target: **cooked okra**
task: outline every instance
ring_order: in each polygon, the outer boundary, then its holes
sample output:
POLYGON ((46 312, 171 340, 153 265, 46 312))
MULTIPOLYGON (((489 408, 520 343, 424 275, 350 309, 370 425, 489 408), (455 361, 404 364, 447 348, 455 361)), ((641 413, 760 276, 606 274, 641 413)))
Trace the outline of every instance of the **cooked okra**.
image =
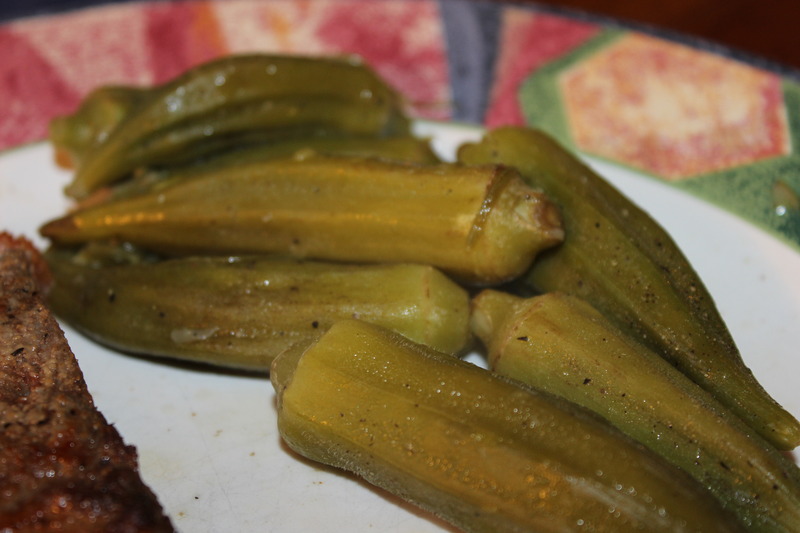
POLYGON ((484 290, 473 300, 472 329, 487 347, 490 368, 498 373, 560 396, 594 411, 624 432, 690 474, 713 493, 724 506, 755 531, 791 532, 800 530, 800 469, 755 433, 708 393, 650 349, 624 333, 584 300, 561 293, 551 293, 530 298, 522 298, 494 290, 484 290))
POLYGON ((399 331, 411 338, 448 353, 461 353, 469 342, 467 292, 431 266, 416 265, 348 265, 262 257, 199 257, 159 261, 115 264, 111 261, 87 262, 87 254, 77 255, 61 250, 49 250, 46 257, 56 280, 48 300, 58 316, 96 340, 120 350, 266 372, 273 358, 292 343, 313 339, 338 320, 355 317, 399 331))
MULTIPOLYGON (((271 142, 291 136, 311 136, 345 134, 379 135, 408 134, 409 125, 400 96, 367 66, 354 58, 336 58, 318 59, 290 56, 253 54, 225 57, 197 66, 174 79, 148 90, 135 106, 119 106, 124 115, 115 125, 113 118, 107 121, 111 128, 101 127, 105 135, 95 137, 91 148, 81 149, 75 176, 66 191, 70 196, 81 199, 101 186, 120 180, 138 169, 178 161, 187 161, 220 150, 257 142, 271 142)), ((83 121, 77 116, 69 125, 74 128, 83 121)))
POLYGON ((277 396, 279 430, 287 445, 309 459, 357 473, 367 481, 438 515, 467 532, 646 531, 740 531, 740 527, 696 481, 586 411, 549 394, 526 389, 470 363, 436 351, 377 326, 354 320, 338 322, 311 347, 295 347, 280 355, 273 363, 271 377, 277 396))
POLYGON ((487 133, 481 142, 463 146, 457 155, 460 161, 471 164, 504 164, 516 167, 531 186, 540 188, 562 209, 566 238, 562 245, 539 257, 525 278, 539 292, 565 292, 585 299, 631 335, 640 338, 748 423, 766 439, 782 449, 792 449, 800 443, 800 423, 767 393, 744 363, 732 337, 703 283, 676 244, 659 224, 606 181, 544 133, 537 130, 517 127, 504 127, 487 133))
POLYGON ((546 197, 525 184, 515 170, 496 165, 470 166, 454 164, 412 165, 371 158, 338 157, 307 154, 303 157, 228 166, 200 173, 187 180, 177 180, 148 193, 87 207, 44 225, 42 234, 58 244, 70 245, 99 240, 115 239, 169 255, 265 253, 279 253, 301 258, 358 262, 408 262, 432 265, 466 282, 482 284, 499 283, 523 274, 539 251, 559 243, 563 236, 559 213, 546 197))
POLYGON ((74 168, 80 165, 84 157, 96 146, 103 142, 117 125, 131 113, 150 94, 150 89, 124 86, 103 86, 93 91, 84 99, 79 108, 73 114, 55 117, 49 125, 49 140, 57 152, 56 159, 63 167, 74 168))
POLYGON ((503 127, 458 150, 458 163, 441 163, 426 140, 413 138, 401 96, 366 65, 352 58, 310 58, 253 54, 217 59, 153 88, 107 87, 93 92, 75 113, 51 122, 51 141, 63 161, 77 169, 66 193, 80 201, 75 210, 40 229, 56 245, 46 255, 57 280, 49 301, 61 318, 105 345, 128 351, 261 371, 269 369, 278 400, 280 433, 292 449, 314 460, 349 470, 471 532, 591 530, 706 531, 796 531, 800 523, 797 468, 771 447, 790 449, 800 443, 800 424, 764 391, 746 367, 708 292, 676 245, 654 220, 543 133, 525 128, 503 127), (470 341, 468 293, 458 284, 491 285, 521 279, 527 290, 560 293, 527 300, 488 290, 475 300, 473 329, 489 348, 492 367, 515 381, 458 360, 470 341))
POLYGON ((252 145, 229 150, 180 165, 176 165, 142 172, 113 186, 103 188, 85 199, 82 203, 88 205, 110 200, 141 194, 166 185, 173 181, 190 179, 194 176, 215 169, 223 170, 228 167, 261 162, 294 156, 299 157, 306 157, 313 154, 359 157, 372 157, 405 163, 434 164, 442 162, 433 150, 429 140, 410 136, 379 137, 367 136, 338 136, 334 137, 306 137, 280 140, 276 142, 252 145))

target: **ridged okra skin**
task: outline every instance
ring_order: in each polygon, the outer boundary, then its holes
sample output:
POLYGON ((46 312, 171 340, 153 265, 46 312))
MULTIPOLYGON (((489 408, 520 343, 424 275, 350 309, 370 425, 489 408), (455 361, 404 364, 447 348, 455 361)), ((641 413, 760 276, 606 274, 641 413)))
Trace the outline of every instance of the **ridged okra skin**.
POLYGON ((163 187, 176 180, 190 179, 195 176, 212 170, 224 172, 241 165, 251 164, 289 157, 317 154, 330 156, 371 157, 393 161, 420 164, 434 164, 443 162, 432 148, 429 140, 412 136, 377 137, 371 136, 336 136, 332 137, 304 137, 242 147, 229 150, 180 165, 176 165, 140 173, 113 186, 100 189, 85 199, 82 204, 87 205, 137 195, 163 187))
POLYGON ((467 292, 434 268, 420 265, 349 265, 260 257, 199 257, 133 264, 83 264, 73 260, 71 252, 51 250, 45 254, 56 281, 49 295, 49 303, 62 319, 99 342, 126 351, 207 363, 219 366, 266 371, 276 355, 295 342, 309 342, 338 320, 356 317, 388 327, 445 352, 457 354, 469 344, 467 292))
POLYGON ((752 531, 785 532, 800 531, 800 469, 720 404, 708 393, 658 355, 620 330, 584 300, 561 293, 550 293, 528 299, 493 290, 485 290, 473 299, 472 332, 488 347, 489 366, 492 370, 541 390, 550 392, 594 411, 624 432, 690 474, 713 493, 726 509, 737 515, 752 531))
POLYGON ((194 168, 228 168, 232 166, 288 157, 304 152, 316 153, 322 155, 334 155, 352 157, 372 157, 407 163, 434 164, 442 162, 431 146, 429 139, 416 137, 411 135, 400 135, 389 137, 365 136, 342 136, 306 137, 286 139, 267 144, 247 146, 228 150, 209 158, 202 159, 196 164, 177 168, 178 173, 183 170, 190 171, 194 168))
POLYGON ((539 257, 525 279, 540 292, 563 292, 581 297, 614 321, 629 334, 643 340, 750 425, 766 439, 781 449, 793 449, 800 441, 800 423, 767 393, 746 366, 708 291, 681 251, 663 228, 616 189, 544 133, 529 128, 505 127, 489 132, 481 142, 461 147, 458 158, 469 164, 500 163, 515 167, 530 185, 540 188, 562 209, 566 238, 562 245, 539 257))
POLYGON ((150 94, 150 89, 127 86, 104 86, 94 90, 82 101, 80 106, 74 113, 54 118, 49 124, 49 141, 56 151, 56 159, 60 165, 69 168, 78 166, 88 151, 105 140, 112 130, 134 110, 150 94))
POLYGON ((253 54, 228 56, 192 68, 176 78, 149 90, 146 98, 121 120, 103 139, 84 154, 67 192, 71 197, 82 198, 103 185, 119 180, 139 168, 176 161, 186 161, 214 151, 253 142, 273 141, 291 136, 308 136, 340 133, 374 135, 407 134, 410 126, 399 95, 362 62, 353 57, 325 58, 253 54))
POLYGON ((290 448, 313 460, 354 472, 371 483, 436 514, 467 532, 644 531, 739 531, 739 526, 695 481, 584 410, 548 394, 525 389, 479 367, 415 343, 379 327, 358 321, 340 321, 308 349, 297 347, 284 352, 274 361, 270 375, 277 394, 279 431, 290 448))
POLYGON ((210 170, 187 180, 180 180, 150 193, 88 207, 47 224, 40 231, 57 244, 77 244, 94 240, 116 239, 170 255, 263 253, 272 252, 303 258, 357 262, 407 262, 433 265, 466 282, 488 284, 507 280, 524 273, 539 251, 559 243, 563 236, 559 212, 545 196, 526 185, 514 170, 492 165, 476 167, 453 164, 413 165, 376 159, 311 155, 306 157, 237 165, 223 171, 210 170))

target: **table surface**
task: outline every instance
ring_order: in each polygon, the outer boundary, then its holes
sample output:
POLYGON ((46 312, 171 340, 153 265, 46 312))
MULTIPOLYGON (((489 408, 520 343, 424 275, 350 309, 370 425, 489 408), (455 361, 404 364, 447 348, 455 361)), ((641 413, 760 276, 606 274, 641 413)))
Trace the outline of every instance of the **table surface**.
MULTIPOLYGON (((794 69, 800 69, 800 46, 796 37, 797 23, 800 18, 800 0, 671 0, 657 3, 635 0, 515 0, 519 3, 533 3, 577 10, 591 14, 611 17, 636 24, 640 24, 705 40, 730 48, 745 55, 794 69)), ((0 5, 0 20, 22 16, 33 13, 64 10, 102 2, 105 0, 1 0, 0 5)))
MULTIPOLYGON (((656 4, 641 0, 514 0, 518 3, 533 3, 577 10, 591 14, 612 17, 624 21, 651 26, 658 30, 673 32, 719 44, 751 57, 800 71, 800 47, 796 38, 797 22, 800 18, 800 0, 670 0, 656 4)), ((105 0, 0 0, 0 20, 36 13, 64 10, 102 2, 105 0)))
POLYGON ((639 0, 537 0, 537 3, 580 10, 591 14, 607 16, 711 41, 747 55, 762 59, 794 69, 800 69, 800 42, 797 37, 797 26, 800 19, 800 0, 671 0, 656 3, 639 0))

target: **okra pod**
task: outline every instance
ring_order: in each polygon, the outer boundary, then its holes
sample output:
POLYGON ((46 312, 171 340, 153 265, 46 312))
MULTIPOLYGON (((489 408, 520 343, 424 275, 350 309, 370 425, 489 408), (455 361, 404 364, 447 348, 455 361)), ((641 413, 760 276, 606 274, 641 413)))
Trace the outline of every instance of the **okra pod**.
POLYGON ((480 367, 413 342, 381 327, 350 320, 337 323, 310 348, 294 347, 281 354, 273 363, 270 376, 277 394, 278 424, 282 438, 293 450, 309 459, 354 472, 371 483, 438 515, 466 532, 636 531, 739 531, 739 525, 692 479, 591 414, 550 394, 525 389, 480 367))
POLYGON ((430 264, 467 282, 488 284, 507 280, 524 273, 538 252, 561 241, 563 235, 558 212, 544 195, 526 185, 515 170, 498 166, 469 166, 453 164, 413 165, 370 158, 334 157, 306 154, 302 157, 240 165, 221 171, 212 170, 146 194, 85 208, 45 225, 40 232, 58 244, 77 244, 94 240, 115 239, 169 255, 262 253, 275 252, 302 258, 359 262, 404 262, 430 264))
POLYGON ((353 157, 373 157, 401 162, 425 164, 441 163, 441 161, 432 148, 428 139, 408 135, 388 137, 366 136, 346 136, 342 135, 284 139, 273 143, 254 145, 229 150, 209 158, 201 159, 197 164, 173 169, 178 172, 189 171, 194 167, 209 168, 223 168, 243 164, 259 162, 291 156, 304 152, 353 157))
POLYGON ((623 332, 585 301, 562 293, 549 293, 527 299, 494 290, 485 290, 473 299, 472 332, 487 346, 490 369, 538 389, 548 391, 596 412, 622 431, 690 474, 713 493, 725 508, 737 516, 753 531, 800 532, 800 469, 697 385, 657 354, 623 332))
POLYGON ((102 344, 126 351, 266 372, 272 359, 291 344, 313 339, 338 320, 355 317, 394 329, 413 339, 454 355, 464 350, 470 338, 468 330, 468 297, 466 291, 432 267, 420 265, 350 265, 261 257, 197 257, 152 262, 95 264, 78 261, 71 251, 49 250, 45 256, 56 280, 47 300, 59 317, 102 344))
POLYGON ((79 108, 72 114, 54 118, 49 124, 49 139, 56 152, 56 160, 63 166, 69 168, 77 167, 88 152, 105 140, 112 130, 142 102, 150 92, 148 89, 125 86, 105 86, 94 90, 83 100, 79 108))
POLYGON ((195 160, 189 163, 141 173, 116 185, 98 190, 81 203, 84 205, 136 195, 167 185, 169 181, 187 179, 213 169, 220 171, 239 165, 261 162, 288 157, 296 155, 300 156, 314 154, 359 157, 375 157, 388 160, 422 164, 432 164, 442 162, 432 148, 428 140, 411 136, 381 137, 357 136, 336 136, 334 137, 305 137, 254 145, 225 151, 216 155, 195 160))
POLYGON ((342 131, 351 134, 407 134, 409 126, 399 95, 363 63, 353 58, 313 58, 255 54, 224 57, 198 66, 162 85, 151 89, 146 99, 119 122, 102 142, 97 144, 82 158, 67 192, 71 197, 82 198, 101 186, 119 180, 137 169, 176 160, 183 161, 212 151, 256 141, 273 140, 293 135, 309 135, 342 131))
POLYGON ((645 212, 547 135, 537 130, 518 127, 506 127, 489 132, 481 142, 460 147, 459 161, 472 164, 500 163, 515 167, 531 186, 540 188, 562 209, 566 238, 562 245, 539 257, 525 278, 539 292, 563 292, 580 297, 611 318, 627 333, 642 340, 705 389, 775 446, 786 450, 794 448, 800 441, 800 423, 766 392, 743 361, 731 335, 702 281, 667 232, 645 212))

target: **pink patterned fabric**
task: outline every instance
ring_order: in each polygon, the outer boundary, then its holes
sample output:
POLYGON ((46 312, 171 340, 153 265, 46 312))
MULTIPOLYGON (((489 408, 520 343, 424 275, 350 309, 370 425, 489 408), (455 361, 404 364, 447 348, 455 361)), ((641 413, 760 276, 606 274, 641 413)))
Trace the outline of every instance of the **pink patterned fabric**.
POLYGON ((55 116, 71 112, 91 89, 104 84, 149 84, 162 82, 197 64, 225 54, 251 52, 311 54, 359 54, 408 99, 411 112, 420 117, 441 119, 449 117, 449 84, 445 43, 437 3, 432 0, 405 1, 340 0, 262 2, 249 0, 208 1, 150 2, 115 4, 58 15, 24 19, 0 26, 0 49, 3 53, 0 69, 0 150, 46 138, 48 122, 55 116))
POLYGON ((377 66, 377 70, 405 96, 417 115, 433 118, 448 118, 449 112, 446 108, 448 100, 447 58, 438 10, 434 2, 408 2, 391 6, 374 2, 368 5, 361 1, 349 2, 337 2, 317 28, 318 37, 332 48, 361 55, 369 63, 377 66))
POLYGON ((521 9, 510 9, 505 12, 502 37, 500 44, 499 57, 491 100, 485 119, 486 125, 492 127, 503 125, 524 125, 524 119, 517 94, 521 83, 534 71, 546 63, 567 53, 597 34, 599 30, 598 26, 547 14, 542 14, 521 9))
POLYGON ((7 58, 4 64, 4 71, 0 77, 0 117, 0 148, 5 148, 44 137, 47 132, 47 121, 42 119, 70 111, 80 96, 79 92, 54 71, 47 60, 27 39, 10 28, 1 28, 0 33, 0 48, 7 58))
POLYGON ((157 82, 162 82, 174 77, 190 67, 228 53, 228 47, 220 33, 210 2, 179 2, 177 3, 155 3, 145 6, 142 10, 144 41, 143 55, 148 59, 153 80, 157 82))

